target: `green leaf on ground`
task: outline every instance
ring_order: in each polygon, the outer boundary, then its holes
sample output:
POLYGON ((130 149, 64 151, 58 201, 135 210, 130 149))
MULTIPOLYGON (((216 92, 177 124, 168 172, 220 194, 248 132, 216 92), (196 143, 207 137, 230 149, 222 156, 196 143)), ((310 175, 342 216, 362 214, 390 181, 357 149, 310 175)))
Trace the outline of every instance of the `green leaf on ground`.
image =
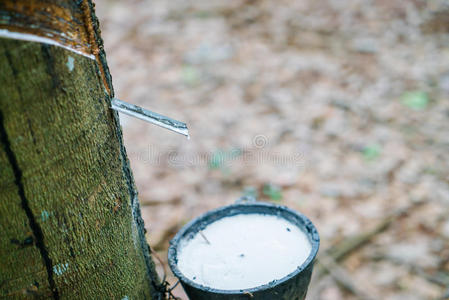
POLYGON ((263 188, 263 194, 267 196, 272 200, 274 201, 278 201, 282 200, 282 192, 281 188, 275 185, 271 184, 265 184, 263 188))
POLYGON ((188 65, 187 65, 183 67, 181 71, 181 77, 184 83, 185 83, 191 86, 197 85, 200 81, 201 77, 201 75, 200 71, 196 68, 192 66, 188 65))
POLYGON ((407 92, 402 95, 401 100, 402 104, 414 110, 423 110, 427 108, 429 102, 429 98, 427 93, 422 91, 409 91, 411 92, 407 92))
POLYGON ((382 150, 380 145, 376 144, 371 144, 373 145, 366 146, 362 151, 363 158, 367 161, 371 161, 377 159, 380 155, 382 150))
POLYGON ((225 159, 224 155, 225 157, 224 151, 220 150, 216 150, 218 151, 213 152, 209 160, 209 168, 212 169, 217 169, 221 168, 224 165, 225 159))
POLYGON ((242 150, 235 148, 237 149, 227 150, 222 150, 220 149, 213 152, 209 160, 209 168, 212 169, 220 169, 224 168, 227 162, 241 155, 242 154, 242 150))

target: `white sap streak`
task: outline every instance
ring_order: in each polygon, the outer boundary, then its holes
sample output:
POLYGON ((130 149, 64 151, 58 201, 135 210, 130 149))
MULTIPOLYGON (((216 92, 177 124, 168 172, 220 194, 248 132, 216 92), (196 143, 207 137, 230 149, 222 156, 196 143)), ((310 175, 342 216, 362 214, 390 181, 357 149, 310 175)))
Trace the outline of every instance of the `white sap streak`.
POLYGON ((91 54, 87 54, 80 51, 72 48, 68 46, 62 44, 52 39, 39 36, 31 34, 15 32, 12 32, 6 29, 0 29, 0 37, 29 41, 43 43, 53 45, 64 48, 68 50, 88 58, 95 60, 95 56, 91 54))
POLYGON ((202 232, 210 244, 198 233, 190 240, 181 241, 178 250, 178 268, 186 277, 199 284, 217 289, 228 290, 246 289, 256 287, 284 277, 293 272, 307 259, 311 251, 311 245, 306 235, 298 227, 286 220, 276 216, 257 214, 242 214, 221 219, 207 226, 202 232))

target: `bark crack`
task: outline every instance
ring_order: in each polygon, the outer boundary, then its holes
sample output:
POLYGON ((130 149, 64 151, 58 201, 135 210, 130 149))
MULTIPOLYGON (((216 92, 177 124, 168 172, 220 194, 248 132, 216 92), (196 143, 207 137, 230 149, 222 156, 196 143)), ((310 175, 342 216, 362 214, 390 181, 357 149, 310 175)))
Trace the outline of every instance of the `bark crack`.
POLYGON ((35 239, 36 248, 37 246, 44 262, 46 268, 48 280, 52 293, 54 299, 59 299, 59 294, 53 277, 52 262, 44 242, 44 238, 42 230, 35 218, 29 205, 28 199, 26 198, 22 181, 22 173, 20 169, 15 155, 11 148, 11 145, 4 124, 3 114, 0 110, 0 139, 7 156, 8 160, 12 167, 15 178, 15 183, 18 189, 18 193, 21 200, 21 205, 25 212, 35 239))

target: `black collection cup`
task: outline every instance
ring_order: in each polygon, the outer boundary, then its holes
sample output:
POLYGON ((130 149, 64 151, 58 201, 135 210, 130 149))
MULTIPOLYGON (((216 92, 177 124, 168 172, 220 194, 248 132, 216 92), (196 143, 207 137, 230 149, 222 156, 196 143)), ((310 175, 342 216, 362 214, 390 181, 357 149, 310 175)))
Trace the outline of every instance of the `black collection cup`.
POLYGON ((304 300, 306 296, 311 277, 314 260, 318 252, 320 240, 318 233, 315 227, 307 217, 284 206, 277 205, 259 202, 241 202, 235 204, 223 207, 210 211, 186 224, 176 235, 170 242, 170 246, 168 252, 168 261, 171 269, 174 274, 180 281, 186 293, 191 300, 217 300, 252 299, 256 300, 260 299, 267 300, 304 300), (242 214, 255 214, 273 215, 283 218, 297 226, 306 234, 311 245, 311 251, 304 263, 293 272, 282 278, 257 287, 247 289, 235 290, 226 290, 216 289, 198 284, 194 282, 182 274, 177 265, 177 253, 179 244, 181 240, 193 238, 199 231, 203 230, 210 224, 222 218, 242 214))

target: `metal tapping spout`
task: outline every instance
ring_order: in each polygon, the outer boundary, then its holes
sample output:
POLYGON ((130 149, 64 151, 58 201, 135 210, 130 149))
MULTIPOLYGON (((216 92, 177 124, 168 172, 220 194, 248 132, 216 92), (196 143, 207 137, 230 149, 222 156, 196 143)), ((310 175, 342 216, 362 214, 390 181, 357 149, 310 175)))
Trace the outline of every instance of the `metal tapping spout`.
POLYGON ((186 123, 181 122, 148 110, 138 106, 123 101, 116 98, 112 98, 111 102, 112 106, 111 105, 112 109, 137 118, 156 125, 178 133, 190 138, 188 130, 186 123))

